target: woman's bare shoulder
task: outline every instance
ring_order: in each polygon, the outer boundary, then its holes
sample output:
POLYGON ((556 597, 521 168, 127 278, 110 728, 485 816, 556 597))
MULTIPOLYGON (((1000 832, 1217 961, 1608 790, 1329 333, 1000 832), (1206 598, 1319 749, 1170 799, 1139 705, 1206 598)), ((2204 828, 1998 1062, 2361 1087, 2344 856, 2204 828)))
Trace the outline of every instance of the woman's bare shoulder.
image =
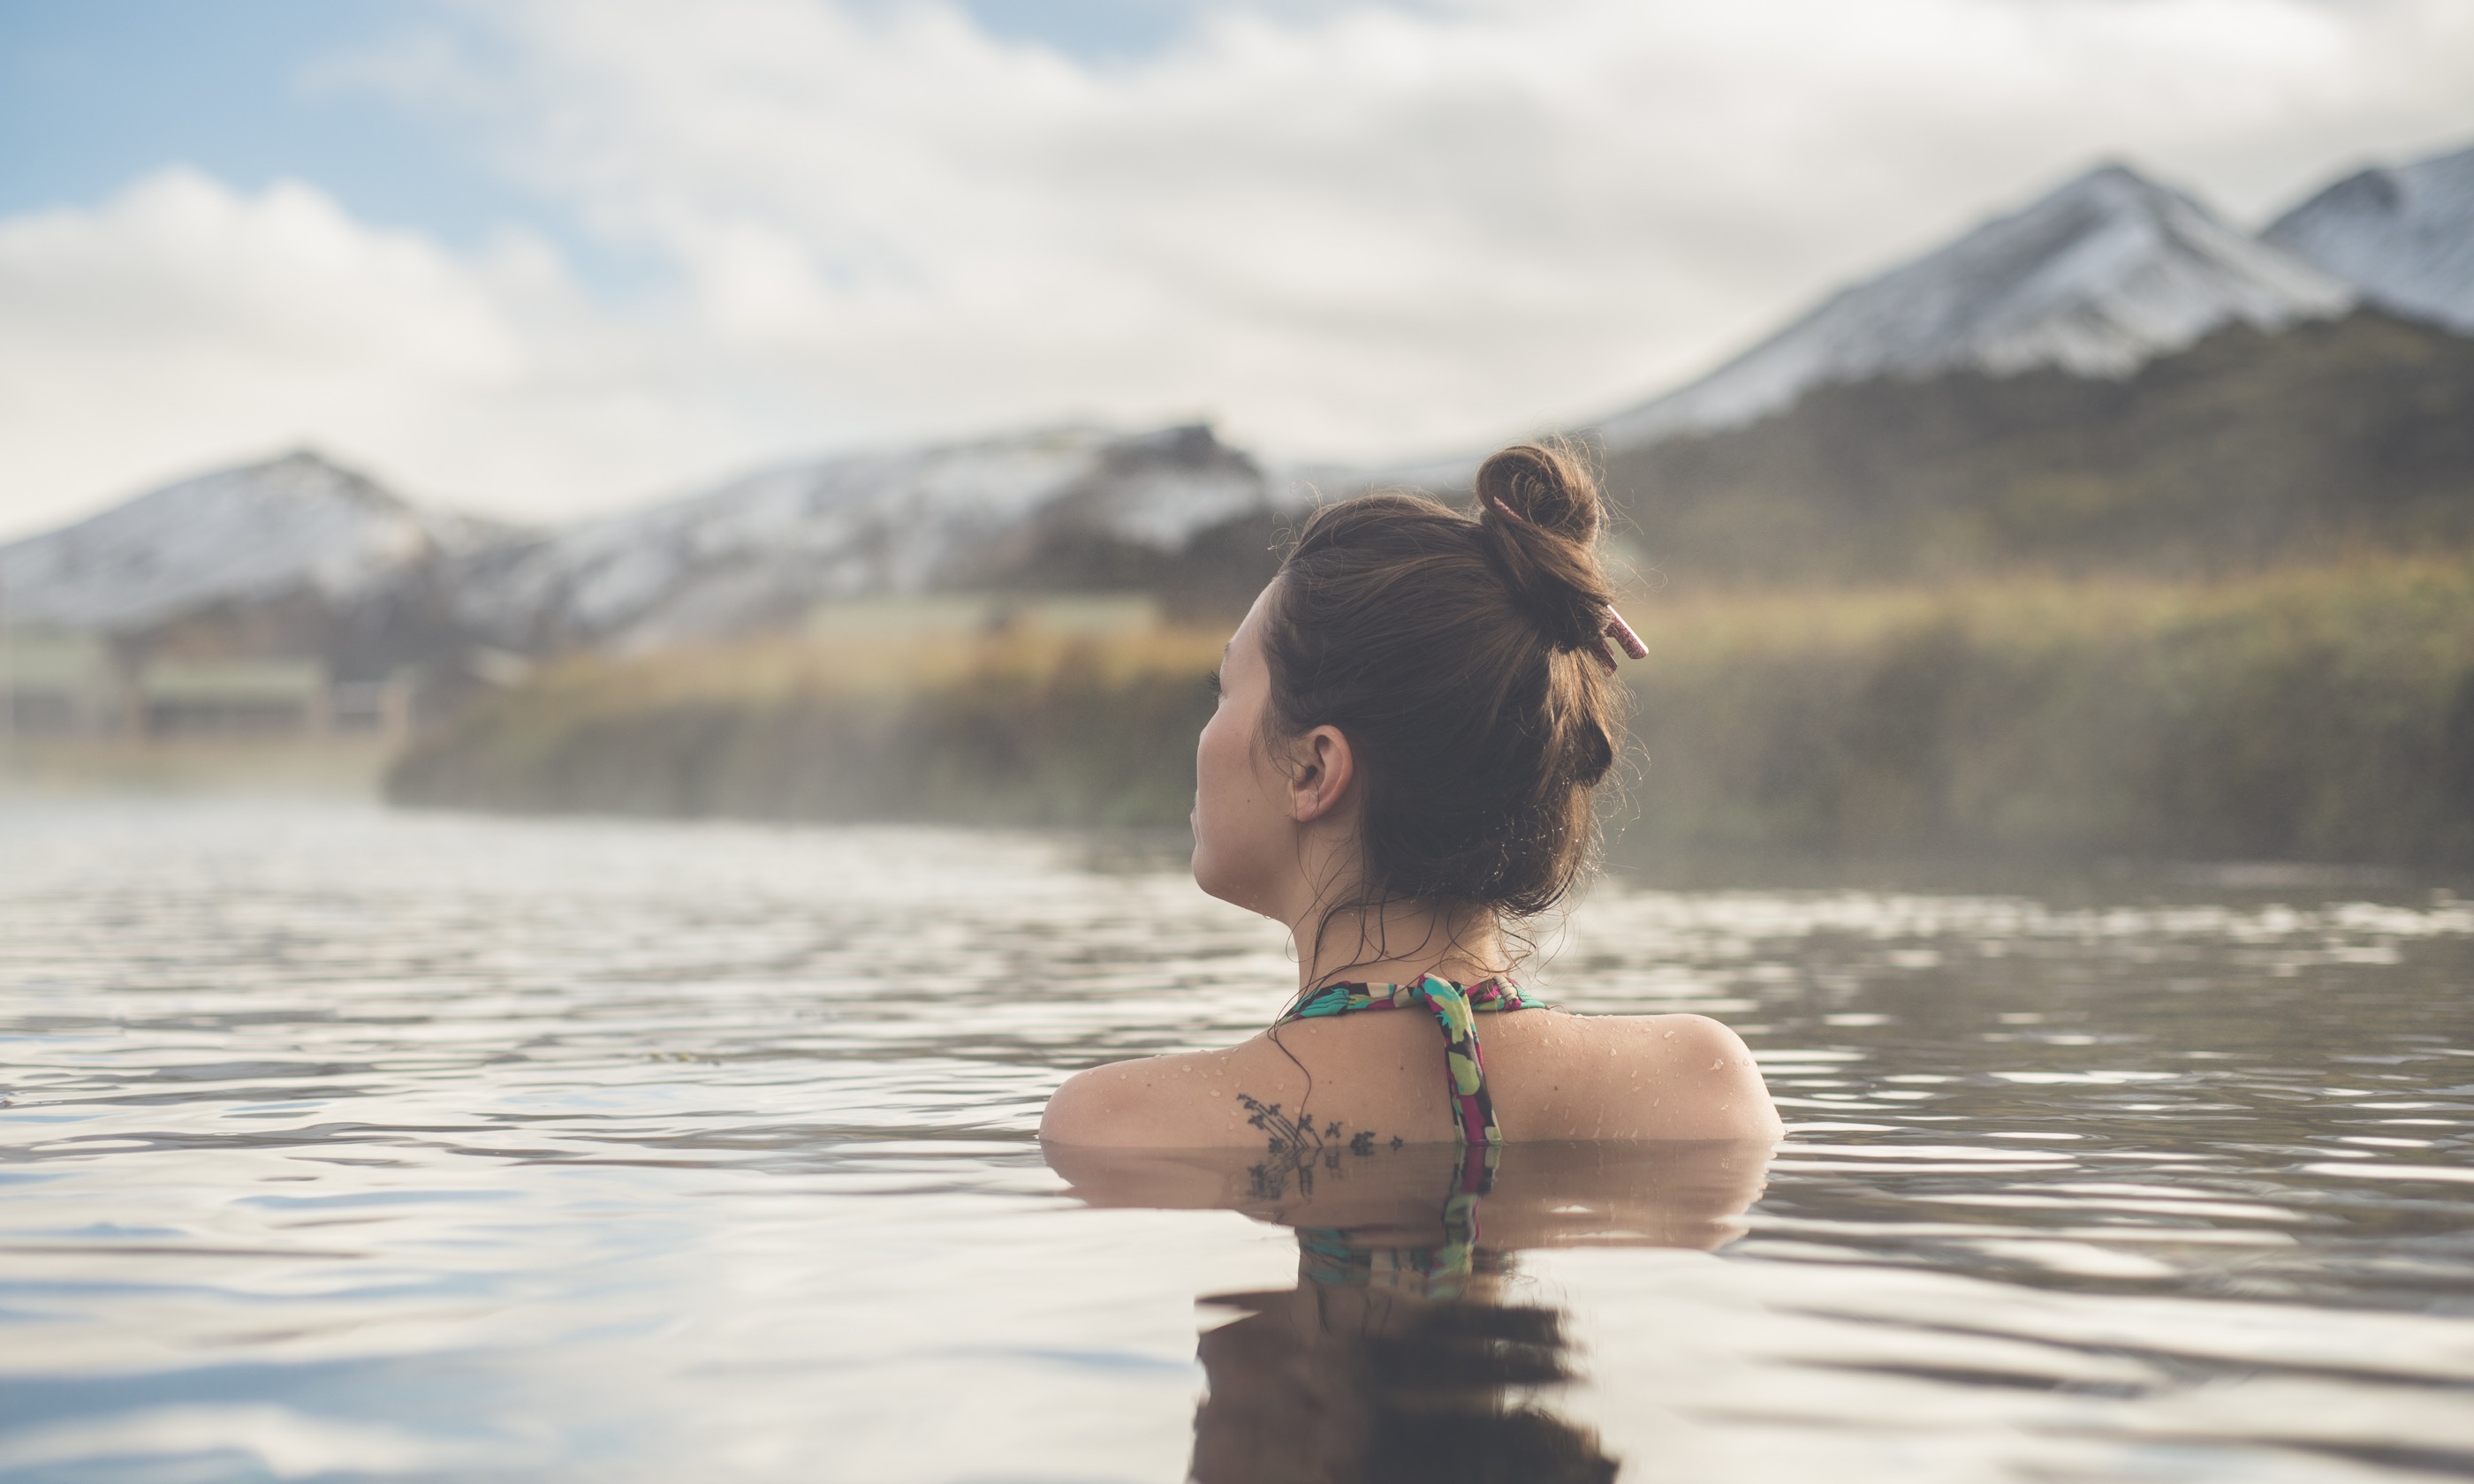
MULTIPOLYGON (((1405 1131, 1413 1141, 1447 1133, 1433 1026, 1404 1017, 1368 1017, 1294 1031, 1285 1046, 1262 1035, 1226 1049, 1152 1057, 1095 1067, 1070 1078, 1049 1101, 1041 1126, 1042 1140, 1058 1145, 1167 1149, 1253 1144, 1265 1137, 1253 1116, 1264 1110, 1298 1109, 1309 1091, 1304 1067, 1312 1064, 1322 1076, 1317 1108, 1349 1126, 1405 1131), (1329 1058, 1341 1058, 1356 1074, 1341 1075, 1329 1058)), ((1522 1139, 1776 1139, 1782 1128, 1755 1061, 1733 1030, 1701 1016, 1588 1017, 1551 1013, 1486 1026, 1491 1076, 1508 1135, 1522 1139)))
POLYGON ((1651 1016, 1557 1016, 1539 1044, 1552 1063, 1552 1097, 1540 1100, 1540 1119, 1526 1137, 1560 1138, 1776 1139, 1783 1130, 1756 1061, 1737 1034, 1720 1022, 1695 1014, 1651 1016))
POLYGON ((1268 1043, 1259 1036, 1233 1047, 1143 1058, 1093 1067, 1070 1077, 1047 1102, 1039 1137, 1051 1143, 1132 1148, 1201 1148, 1256 1142, 1261 1136, 1249 1127, 1248 1097, 1279 1095, 1265 1089, 1286 1085, 1286 1071, 1264 1062, 1268 1043))

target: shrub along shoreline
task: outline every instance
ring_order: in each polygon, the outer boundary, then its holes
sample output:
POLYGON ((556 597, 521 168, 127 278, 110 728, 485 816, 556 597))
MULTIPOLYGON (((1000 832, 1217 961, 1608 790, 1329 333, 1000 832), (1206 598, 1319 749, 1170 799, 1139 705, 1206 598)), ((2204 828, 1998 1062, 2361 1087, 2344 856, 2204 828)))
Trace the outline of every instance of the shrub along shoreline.
POLYGON ((1192 800, 1194 737, 1212 706, 1203 678, 1215 667, 1225 635, 1176 631, 1105 642, 997 637, 877 643, 854 652, 787 638, 628 657, 575 657, 467 709, 446 728, 418 741, 393 768, 385 789, 390 802, 528 813, 569 812, 804 821, 910 821, 1032 826, 1143 826, 1184 823, 1192 800))
MULTIPOLYGON (((1929 586, 1634 597, 1625 609, 1653 654, 1625 669, 1637 695, 1626 846, 1828 853, 2352 861, 2402 865, 2474 865, 2474 560, 2380 558, 2206 585, 2025 577, 1929 586)), ((1225 634, 1176 631, 1104 642, 998 636, 837 652, 788 640, 559 663, 417 743, 390 775, 388 796, 399 803, 520 811, 1075 826, 1181 825, 1192 799, 1194 736, 1212 706, 1204 683, 1225 634)))

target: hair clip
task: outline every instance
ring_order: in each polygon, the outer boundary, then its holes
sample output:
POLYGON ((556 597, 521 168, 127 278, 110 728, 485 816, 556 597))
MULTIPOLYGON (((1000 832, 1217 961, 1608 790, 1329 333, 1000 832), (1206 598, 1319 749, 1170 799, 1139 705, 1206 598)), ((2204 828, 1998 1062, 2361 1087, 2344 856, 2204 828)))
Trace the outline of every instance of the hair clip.
POLYGON ((1611 676, 1619 672, 1614 648, 1608 643, 1611 636, 1626 656, 1635 659, 1647 658, 1647 647, 1620 615, 1609 607, 1607 624, 1599 636, 1592 640, 1589 651, 1611 676))
POLYGON ((1609 607, 1606 634, 1613 638, 1626 656, 1634 659, 1648 658, 1649 649, 1619 613, 1609 607))

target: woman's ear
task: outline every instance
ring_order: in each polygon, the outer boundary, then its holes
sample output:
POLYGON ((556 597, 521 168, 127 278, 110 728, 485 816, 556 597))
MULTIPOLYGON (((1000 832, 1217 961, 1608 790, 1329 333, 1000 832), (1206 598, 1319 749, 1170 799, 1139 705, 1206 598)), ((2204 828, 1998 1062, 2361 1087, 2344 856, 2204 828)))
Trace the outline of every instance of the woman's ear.
POLYGON ((1354 777, 1353 752, 1344 733, 1327 725, 1315 728, 1298 740, 1295 746, 1296 770, 1291 776, 1289 785, 1293 818, 1301 825, 1325 817, 1337 809, 1349 795, 1354 777))

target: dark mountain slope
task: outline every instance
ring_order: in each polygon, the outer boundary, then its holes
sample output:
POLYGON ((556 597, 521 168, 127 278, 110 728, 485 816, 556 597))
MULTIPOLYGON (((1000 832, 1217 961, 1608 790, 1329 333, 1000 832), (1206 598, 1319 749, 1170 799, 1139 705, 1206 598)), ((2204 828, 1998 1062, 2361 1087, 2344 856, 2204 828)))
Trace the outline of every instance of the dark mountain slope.
POLYGON ((2353 548, 2410 550, 2474 542, 2474 340, 2371 311, 2269 333, 2234 325, 2117 382, 2041 370, 2004 378, 1971 372, 1816 388, 1786 412, 1742 428, 1609 452, 1607 475, 1656 567, 1675 580, 1865 582, 1940 577, 2013 566, 2206 576, 2324 558, 2353 548))

